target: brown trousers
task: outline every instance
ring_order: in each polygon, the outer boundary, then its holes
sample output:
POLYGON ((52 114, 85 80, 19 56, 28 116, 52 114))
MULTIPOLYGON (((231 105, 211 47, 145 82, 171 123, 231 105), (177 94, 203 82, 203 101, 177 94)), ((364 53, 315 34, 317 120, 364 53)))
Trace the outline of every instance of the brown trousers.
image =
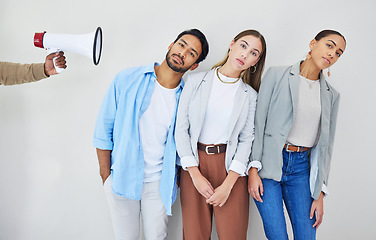
MULTIPOLYGON (((211 240, 212 220, 213 211, 215 217, 217 232, 219 240, 242 240, 247 238, 247 234, 249 211, 249 195, 247 191, 247 177, 239 177, 234 186, 225 204, 221 207, 215 207, 206 203, 206 199, 197 191, 188 172, 183 170, 181 171, 180 194, 183 223, 183 240, 211 240)), ((212 155, 208 155, 203 151, 198 150, 199 160, 199 168, 202 174, 212 185, 214 189, 222 184, 227 175, 225 167, 225 153, 212 155)))

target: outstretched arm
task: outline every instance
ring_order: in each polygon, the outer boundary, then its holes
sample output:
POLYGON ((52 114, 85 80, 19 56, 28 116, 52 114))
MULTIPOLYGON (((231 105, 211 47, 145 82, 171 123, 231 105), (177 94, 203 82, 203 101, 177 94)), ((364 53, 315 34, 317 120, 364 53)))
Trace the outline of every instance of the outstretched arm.
POLYGON ((54 53, 47 55, 45 63, 22 64, 18 63, 4 62, 0 62, 0 85, 13 85, 26 83, 38 81, 42 79, 46 78, 51 75, 57 74, 53 64, 53 58, 58 57, 55 62, 58 67, 62 68, 66 68, 66 63, 63 51, 58 53, 54 53))

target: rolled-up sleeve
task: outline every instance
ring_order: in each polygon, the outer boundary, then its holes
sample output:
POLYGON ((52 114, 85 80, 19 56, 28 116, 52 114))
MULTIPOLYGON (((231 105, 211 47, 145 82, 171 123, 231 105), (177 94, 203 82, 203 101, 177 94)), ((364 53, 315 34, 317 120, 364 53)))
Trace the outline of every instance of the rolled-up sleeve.
POLYGON ((100 109, 98 115, 96 123, 94 135, 93 144, 96 148, 104 150, 113 150, 113 131, 116 113, 117 105, 116 97, 117 99, 116 84, 116 78, 110 86, 105 96, 100 109))

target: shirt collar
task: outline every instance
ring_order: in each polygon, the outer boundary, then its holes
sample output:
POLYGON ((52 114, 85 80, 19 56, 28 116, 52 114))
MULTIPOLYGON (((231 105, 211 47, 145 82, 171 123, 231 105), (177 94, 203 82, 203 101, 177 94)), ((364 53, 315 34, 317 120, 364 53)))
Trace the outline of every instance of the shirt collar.
POLYGON ((152 73, 155 78, 156 78, 155 70, 154 68, 155 66, 159 66, 160 64, 158 62, 155 62, 151 63, 147 65, 143 66, 142 72, 146 74, 147 73, 152 73))

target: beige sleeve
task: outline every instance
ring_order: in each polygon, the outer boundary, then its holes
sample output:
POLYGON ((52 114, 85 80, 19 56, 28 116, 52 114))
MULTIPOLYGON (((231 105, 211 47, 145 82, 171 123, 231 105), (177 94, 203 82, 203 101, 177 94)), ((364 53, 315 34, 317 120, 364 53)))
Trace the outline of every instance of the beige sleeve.
POLYGON ((48 77, 44 71, 44 63, 28 64, 24 64, 5 62, 0 62, 0 85, 10 85, 21 84, 31 82, 38 81, 44 78, 48 77))

